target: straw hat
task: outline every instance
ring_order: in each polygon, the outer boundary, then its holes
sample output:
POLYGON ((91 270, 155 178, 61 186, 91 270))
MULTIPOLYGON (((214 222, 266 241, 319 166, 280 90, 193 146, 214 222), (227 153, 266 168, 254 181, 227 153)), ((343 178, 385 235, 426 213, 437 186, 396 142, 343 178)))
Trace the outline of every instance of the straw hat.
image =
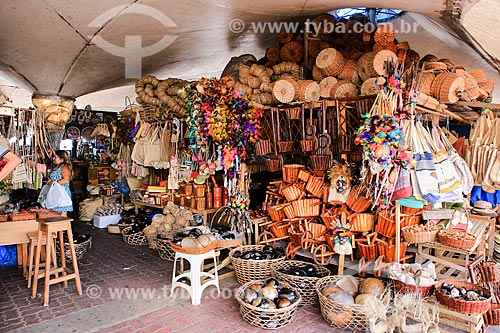
POLYGON ((487 201, 477 200, 479 201, 476 201, 472 210, 472 213, 478 215, 488 216, 493 217, 497 217, 496 207, 494 210, 491 203, 487 201))

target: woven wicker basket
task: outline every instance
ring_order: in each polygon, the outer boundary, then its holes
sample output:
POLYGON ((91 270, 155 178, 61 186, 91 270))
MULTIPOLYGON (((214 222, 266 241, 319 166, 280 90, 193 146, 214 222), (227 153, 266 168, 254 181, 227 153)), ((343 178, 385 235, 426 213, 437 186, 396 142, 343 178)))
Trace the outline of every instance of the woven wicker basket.
POLYGON ((303 169, 300 169, 297 176, 298 180, 300 180, 306 183, 311 175, 311 173, 303 169))
POLYGON ((127 227, 131 226, 133 225, 128 223, 126 224, 111 224, 107 226, 108 233, 113 234, 121 234, 122 231, 127 227))
POLYGON ((264 163, 265 163, 268 172, 274 172, 279 171, 281 160, 277 158, 271 158, 269 159, 265 159, 264 163))
POLYGON ((481 273, 482 278, 487 282, 498 282, 500 279, 500 277, 498 263, 494 261, 486 261, 482 263, 478 267, 481 273))
POLYGON ((217 241, 210 243, 210 245, 200 248, 189 248, 180 246, 170 241, 170 245, 172 249, 176 252, 179 252, 189 254, 201 254, 206 253, 216 248, 217 244, 217 241))
POLYGON ((500 325, 500 304, 491 304, 491 308, 486 312, 483 314, 483 318, 486 326, 496 326, 500 325))
MULTIPOLYGON (((389 244, 381 242, 377 243, 379 254, 380 256, 384 256, 387 262, 395 262, 396 260, 396 245, 394 244, 389 244)), ((406 253, 407 246, 404 242, 400 242, 400 258, 404 257, 405 251, 406 253)))
POLYGON ((288 202, 289 202, 300 199, 301 198, 305 195, 302 184, 294 184, 287 186, 282 189, 282 194, 288 202))
POLYGON ((374 226, 375 218, 374 214, 366 213, 355 213, 354 215, 353 213, 350 223, 350 230, 354 232, 365 232, 373 230, 374 226))
MULTIPOLYGON (((83 257, 91 247, 92 245, 92 237, 89 238, 89 239, 81 243, 75 244, 74 245, 75 252, 77 260, 81 260, 83 257)), ((64 242, 64 252, 65 258, 67 262, 72 262, 71 251, 69 247, 69 243, 64 242)), ((56 250, 58 257, 60 254, 60 247, 59 242, 56 242, 56 250)))
POLYGON ((0 222, 4 222, 8 220, 8 215, 4 214, 3 214, 1 215, 0 216, 0 222))
POLYGON ((295 213, 292 205, 291 204, 287 204, 283 209, 285 215, 288 219, 292 219, 295 218, 295 213))
POLYGON ((350 209, 356 212, 363 212, 369 209, 372 203, 366 196, 366 188, 362 186, 358 185, 353 187, 349 193, 346 203, 350 209))
MULTIPOLYGON (((369 331, 368 324, 368 319, 366 315, 363 311, 363 306, 356 304, 344 304, 331 300, 324 296, 322 292, 326 286, 336 283, 344 277, 336 275, 337 276, 328 276, 318 280, 316 286, 316 291, 319 299, 322 317, 327 321, 330 326, 334 326, 343 329, 353 330, 358 332, 363 331, 369 331)), ((363 280, 360 278, 355 278, 360 282, 363 280)))
POLYGON ((396 233, 396 225, 395 214, 390 211, 386 210, 381 210, 378 214, 376 227, 375 228, 376 231, 381 234, 390 238, 391 238, 395 237, 396 233))
POLYGON ((255 155, 266 155, 271 154, 272 150, 271 140, 261 140, 255 143, 255 155))
POLYGON ((312 217, 319 216, 320 212, 321 201, 319 199, 311 198, 307 198, 309 199, 305 199, 297 200, 292 202, 292 206, 295 213, 296 217, 312 217))
POLYGON ((301 169, 305 169, 305 166, 300 164, 291 164, 287 165, 283 165, 282 170, 283 176, 283 180, 287 183, 292 183, 296 182, 298 178, 298 174, 301 169))
POLYGON ((271 277, 271 273, 270 268, 273 263, 279 262, 285 260, 285 255, 281 258, 265 260, 257 260, 236 258, 232 255, 237 251, 243 252, 253 250, 263 251, 264 245, 242 245, 230 251, 229 256, 235 272, 238 283, 244 284, 250 281, 257 280, 264 280, 271 277))
POLYGON ((18 213, 10 213, 9 216, 9 220, 13 221, 30 220, 36 219, 37 215, 36 216, 36 212, 21 211, 18 213))
POLYGON ((314 150, 315 142, 315 140, 312 140, 306 139, 300 141, 302 152, 307 153, 305 152, 310 152, 314 150))
POLYGON ((284 219, 285 215, 283 208, 287 205, 290 205, 288 204, 280 204, 274 206, 268 207, 267 211, 272 221, 281 221, 284 219))
POLYGON ((329 168, 330 160, 330 155, 311 155, 310 157, 312 165, 314 170, 323 171, 328 169, 329 168))
POLYGON ((437 237, 438 230, 430 230, 422 232, 411 232, 409 231, 411 227, 412 226, 406 226, 401 229, 403 238, 407 242, 415 244, 435 241, 437 237))
POLYGON ((445 306, 455 311, 462 313, 468 314, 483 313, 487 312, 490 308, 491 304, 491 296, 489 290, 474 284, 461 280, 442 280, 437 283, 435 293, 437 299, 440 304, 445 306), (487 297, 487 299, 482 301, 467 301, 455 298, 450 295, 445 295, 440 289, 441 285, 445 282, 451 285, 452 284, 459 289, 464 287, 468 290, 475 290, 482 291, 487 297))
POLYGON ((158 238, 156 242, 156 249, 161 259, 164 260, 173 261, 175 257, 175 252, 172 248, 170 244, 170 240, 168 239, 164 239, 158 238))
POLYGON ((286 287, 292 290, 297 294, 298 298, 293 304, 285 308, 269 310, 258 308, 247 303, 243 299, 243 294, 246 288, 255 283, 259 283, 261 284, 265 281, 249 281, 238 288, 235 297, 240 304, 240 313, 245 321, 254 326, 264 329, 276 329, 284 327, 291 323, 294 318, 299 305, 302 301, 300 293, 296 288, 284 282, 280 284, 282 287, 286 287))
POLYGON ((306 262, 294 260, 288 260, 272 264, 271 267, 272 275, 277 278, 280 282, 284 282, 296 286, 302 298, 301 306, 318 304, 319 300, 316 291, 316 283, 321 277, 330 276, 330 272, 326 267, 311 264, 306 262), (308 266, 313 266, 320 277, 309 277, 292 275, 282 272, 288 270, 292 267, 300 268, 304 268, 308 266))
POLYGON ((272 223, 267 226, 273 235, 277 238, 283 238, 287 236, 288 236, 287 231, 288 227, 288 223, 276 222, 272 223))
POLYGON ((356 245, 359 250, 360 254, 361 257, 365 257, 367 260, 371 261, 375 260, 379 257, 379 253, 377 244, 369 244, 362 241, 358 241, 357 243, 356 241, 356 245))
POLYGON ((243 244, 243 237, 240 236, 233 239, 220 239, 217 241, 217 245, 216 248, 230 248, 237 247, 243 244))
POLYGON ((297 108, 289 108, 285 110, 286 115, 287 119, 292 120, 297 120, 301 119, 301 115, 302 111, 300 107, 295 107, 297 108))
POLYGON ((401 293, 405 293, 408 294, 408 293, 417 294, 421 296, 422 297, 428 297, 432 295, 434 290, 434 285, 428 286, 418 286, 407 284, 403 282, 396 279, 395 279, 393 280, 392 280, 395 290, 401 293))
POLYGON ((305 190, 310 193, 314 196, 320 198, 322 198, 323 194, 323 188, 324 182, 322 177, 320 177, 311 176, 308 180, 305 187, 305 190))
POLYGON ((469 249, 473 247, 475 243, 476 239, 473 235, 463 232, 455 230, 442 230, 438 232, 438 239, 442 244, 458 248, 469 249), (454 235, 458 233, 467 234, 469 239, 460 239, 454 236, 454 235))
POLYGON ((132 234, 128 234, 126 233, 132 229, 132 227, 128 227, 122 230, 122 235, 124 242, 128 244, 128 245, 139 246, 144 245, 148 245, 147 239, 143 231, 136 233, 132 234))
POLYGON ((279 141, 278 143, 277 141, 278 147, 279 152, 283 153, 285 152, 289 152, 293 150, 293 146, 294 142, 292 141, 279 141))

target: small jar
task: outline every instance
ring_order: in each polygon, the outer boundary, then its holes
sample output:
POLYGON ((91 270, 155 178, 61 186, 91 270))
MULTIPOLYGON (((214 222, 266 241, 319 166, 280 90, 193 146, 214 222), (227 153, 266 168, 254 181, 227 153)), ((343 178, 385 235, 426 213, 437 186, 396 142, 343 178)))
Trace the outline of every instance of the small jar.
POLYGON ((206 209, 209 209, 213 208, 213 201, 212 190, 211 192, 210 187, 207 187, 207 192, 206 190, 205 197, 206 209))
POLYGON ((201 198, 196 198, 196 210, 201 211, 205 210, 206 205, 205 204, 205 198, 203 197, 201 198))
POLYGON ((186 183, 185 188, 185 194, 191 196, 193 193, 193 184, 191 183, 186 183))
POLYGON ((182 194, 181 193, 180 201, 179 205, 182 206, 186 206, 186 195, 182 194))

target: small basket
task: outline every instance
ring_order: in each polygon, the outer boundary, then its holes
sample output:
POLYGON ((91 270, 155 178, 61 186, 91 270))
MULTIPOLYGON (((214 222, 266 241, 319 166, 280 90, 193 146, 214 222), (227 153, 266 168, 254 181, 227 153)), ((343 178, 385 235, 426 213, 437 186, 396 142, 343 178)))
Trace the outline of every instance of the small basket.
POLYGON ((281 160, 278 158, 271 158, 269 159, 265 159, 264 162, 266 166, 268 172, 274 172, 279 171, 281 160))
POLYGON ((273 223, 268 225, 268 227, 273 235, 277 238, 284 238, 288 236, 287 230, 288 228, 288 223, 276 222, 273 223))
POLYGON ((287 204, 281 204, 269 207, 268 207, 267 211, 272 221, 281 221, 284 219, 285 215, 284 211, 283 209, 285 205, 289 205, 287 204))
POLYGON ((462 313, 467 314, 481 314, 486 312, 490 309, 491 303, 491 296, 489 290, 480 286, 461 280, 440 280, 436 286, 435 293, 437 299, 440 304, 445 306, 452 310, 462 313), (450 295, 445 295, 440 289, 444 282, 445 282, 451 285, 452 284, 459 289, 464 287, 468 290, 473 290, 482 291, 487 297, 487 299, 482 301, 467 301, 455 298, 450 295))
POLYGON ((411 230, 411 226, 406 226, 401 229, 402 233, 402 235, 405 241, 413 244, 417 244, 421 243, 432 242, 436 240, 437 236, 438 230, 431 230, 419 232, 413 232, 409 230, 411 230))
POLYGON ((388 210, 381 210, 378 214, 377 224, 376 225, 375 230, 379 233, 390 238, 391 238, 395 237, 396 233, 396 226, 395 213, 392 212, 388 210))
POLYGON ((300 170, 305 169, 305 166, 300 164, 290 164, 286 165, 283 165, 282 169, 283 177, 284 182, 289 183, 294 183, 296 182, 298 178, 298 174, 300 170))
POLYGON ((500 279, 500 277, 498 265, 499 264, 494 261, 485 261, 480 264, 478 268, 479 268, 482 277, 485 282, 498 282, 500 279))
POLYGON ((377 244, 369 244, 362 241, 358 241, 357 240, 356 245, 359 250, 360 254, 361 257, 365 257, 367 260, 371 261, 375 260, 379 257, 379 253, 377 244))
POLYGON ((313 151, 315 147, 315 140, 311 140, 305 139, 307 140, 302 140, 300 141, 302 152, 304 152, 304 153, 313 151))
POLYGON ((148 245, 148 241, 143 231, 140 232, 132 234, 126 234, 128 231, 132 229, 132 227, 128 227, 122 230, 122 235, 124 242, 128 244, 128 245, 137 246, 148 245))
MULTIPOLYGON (((322 317, 327 321, 329 325, 344 329, 360 332, 369 331, 368 322, 368 318, 365 312, 365 308, 363 305, 355 304, 344 304, 328 299, 322 292, 326 286, 336 283, 341 280, 343 276, 336 275, 334 276, 329 276, 319 279, 316 284, 316 291, 319 299, 322 317)), ((361 283, 362 279, 360 278, 355 278, 361 283)))
POLYGON ((312 155, 311 157, 310 155, 311 162, 314 170, 323 171, 329 169, 330 155, 312 155))
POLYGON ((304 182, 307 182, 309 178, 311 175, 312 174, 304 169, 300 169, 297 176, 298 179, 304 182))
POLYGON ((323 188, 324 182, 322 177, 310 176, 306 184, 305 189, 306 191, 310 193, 314 196, 320 198, 324 197, 323 196, 323 188))
POLYGON ((253 284, 257 283, 261 284, 265 281, 250 281, 244 284, 237 289, 235 298, 240 305, 240 313, 243 319, 251 325, 265 329, 278 329, 286 326, 292 322, 296 314, 299 305, 302 301, 300 293, 296 288, 286 283, 281 283, 281 287, 286 287, 292 290, 297 294, 298 298, 294 303, 287 307, 279 309, 261 309, 245 302, 243 298, 244 291, 253 284))
POLYGON ((14 221, 29 220, 33 220, 37 218, 36 212, 20 211, 17 213, 10 213, 9 216, 9 220, 14 221))
POLYGON ((301 198, 305 195, 302 184, 293 184, 288 186, 287 186, 282 189, 282 194, 288 202, 293 202, 291 201, 297 200, 301 198))
POLYGON ((271 141, 269 140, 259 140, 259 141, 255 143, 255 154, 256 156, 263 155, 267 155, 272 153, 272 148, 271 141))
POLYGON ((122 224, 111 224, 107 226, 108 233, 113 234, 121 234, 124 228, 131 226, 133 225, 129 223, 124 223, 122 224))
POLYGON ((170 244, 170 239, 166 239, 158 238, 156 242, 156 249, 161 259, 164 260, 173 261, 175 257, 175 252, 172 248, 170 244))
POLYGON ((421 212, 419 212, 417 213, 410 214, 402 213, 400 214, 401 218, 400 226, 403 227, 415 225, 420 223, 422 215, 421 212))
POLYGON ((287 119, 292 120, 297 120, 301 119, 301 115, 302 111, 300 107, 295 107, 297 108, 290 108, 285 110, 286 115, 287 119))
POLYGON ((286 204, 283 209, 284 215, 285 213, 286 218, 291 219, 295 218, 295 213, 292 205, 290 204, 286 204))
POLYGON ((179 252, 187 254, 203 254, 215 249, 217 245, 218 241, 215 241, 211 243, 207 246, 199 248, 189 248, 180 246, 170 241, 170 245, 172 249, 176 252, 179 252))
POLYGON ((351 216, 350 225, 350 230, 354 232, 365 232, 373 230, 374 226, 375 218, 374 214, 368 213, 356 213, 351 216))
MULTIPOLYGON (((92 245, 92 237, 89 237, 89 239, 81 243, 75 244, 74 245, 75 252, 77 260, 81 260, 83 257, 91 247, 92 245)), ((72 262, 71 249, 70 251, 69 243, 64 242, 64 252, 65 260, 68 262, 72 262)), ((56 250, 58 257, 60 254, 60 247, 59 242, 56 242, 56 250)))
POLYGON ((273 263, 279 262, 285 260, 285 256, 275 259, 271 259, 259 260, 235 258, 233 254, 237 251, 243 252, 253 250, 262 251, 265 245, 242 245, 230 251, 229 256, 235 272, 238 283, 244 284, 250 281, 257 280, 264 280, 271 277, 271 273, 270 268, 273 263))
POLYGON ((319 216, 320 212, 321 201, 319 199, 311 198, 307 198, 309 199, 305 199, 297 200, 292 202, 292 206, 296 217, 312 217, 319 216))
POLYGON ((396 291, 407 294, 411 293, 412 294, 416 294, 422 297, 428 297, 432 295, 434 290, 434 285, 426 286, 418 286, 407 284, 399 280, 395 279, 394 278, 393 283, 394 287, 396 291))
POLYGON ((321 242, 326 241, 325 235, 326 235, 328 230, 326 226, 322 224, 309 221, 305 223, 305 230, 309 232, 310 232, 312 239, 316 240, 321 242))
POLYGON ((329 276, 330 272, 326 267, 315 265, 305 262, 296 260, 288 260, 272 264, 271 269, 272 275, 280 281, 296 286, 302 298, 300 306, 319 304, 318 296, 315 289, 317 281, 322 277, 329 276), (305 268, 308 266, 313 266, 320 277, 309 277, 292 275, 282 272, 288 270, 292 267, 305 268))
POLYGON ((360 185, 353 187, 349 193, 347 200, 347 204, 349 208, 355 212, 363 212, 369 209, 372 203, 366 196, 366 188, 360 185))
POLYGON ((3 214, 1 215, 0 216, 0 222, 6 222, 8 220, 8 216, 7 214, 3 214))
POLYGON ((278 148, 279 152, 283 153, 285 152, 289 152, 293 150, 293 146, 294 142, 292 141, 280 141, 276 144, 278 144, 278 148))
POLYGON ((61 212, 57 212, 49 209, 40 209, 33 211, 35 212, 38 219, 50 218, 55 217, 61 216, 62 214, 61 212))
MULTIPOLYGON (((379 254, 380 256, 384 256, 386 260, 386 262, 395 262, 396 260, 396 245, 394 244, 388 244, 384 242, 379 242, 377 243, 379 254)), ((406 253, 407 246, 404 242, 400 242, 400 258, 404 257, 405 252, 406 253)))

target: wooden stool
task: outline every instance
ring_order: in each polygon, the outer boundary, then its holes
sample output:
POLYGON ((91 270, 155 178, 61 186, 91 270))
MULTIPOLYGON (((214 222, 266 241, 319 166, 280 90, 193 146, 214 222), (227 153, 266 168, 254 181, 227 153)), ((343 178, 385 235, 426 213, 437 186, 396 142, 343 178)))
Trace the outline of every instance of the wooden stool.
MULTIPOLYGON (((67 281, 71 279, 75 279, 76 287, 78 295, 82 295, 82 289, 77 262, 77 259, 73 242, 71 223, 72 219, 62 216, 43 219, 38 219, 39 225, 37 244, 41 244, 43 234, 45 231, 47 240, 52 237, 52 233, 57 233, 60 247, 61 263, 61 267, 54 269, 46 269, 44 284, 44 306, 48 306, 49 298, 49 289, 51 284, 62 282, 66 288, 68 284, 67 281), (67 232, 68 240, 73 266, 73 270, 66 267, 65 250, 63 232, 67 232), (61 272, 62 276, 53 278, 51 276, 61 272)), ((37 293, 37 288, 40 264, 41 247, 37 246, 36 250, 34 280, 32 290, 32 297, 35 298, 37 293)), ((52 246, 50 241, 46 241, 46 262, 50 263, 52 251, 52 246)))
MULTIPOLYGON (((29 267, 28 272, 26 276, 28 283, 27 287, 30 288, 32 281, 32 276, 34 276, 33 268, 35 247, 38 247, 38 232, 33 232, 26 234, 29 239, 29 267)), ((55 247, 52 240, 52 251, 51 255, 53 267, 55 270, 57 267, 57 259, 55 247)), ((44 239, 43 237, 40 246, 46 246, 46 234, 44 239)), ((38 278, 45 277, 45 271, 39 273, 38 278)), ((40 267, 46 267, 46 263, 40 263, 40 267)))

